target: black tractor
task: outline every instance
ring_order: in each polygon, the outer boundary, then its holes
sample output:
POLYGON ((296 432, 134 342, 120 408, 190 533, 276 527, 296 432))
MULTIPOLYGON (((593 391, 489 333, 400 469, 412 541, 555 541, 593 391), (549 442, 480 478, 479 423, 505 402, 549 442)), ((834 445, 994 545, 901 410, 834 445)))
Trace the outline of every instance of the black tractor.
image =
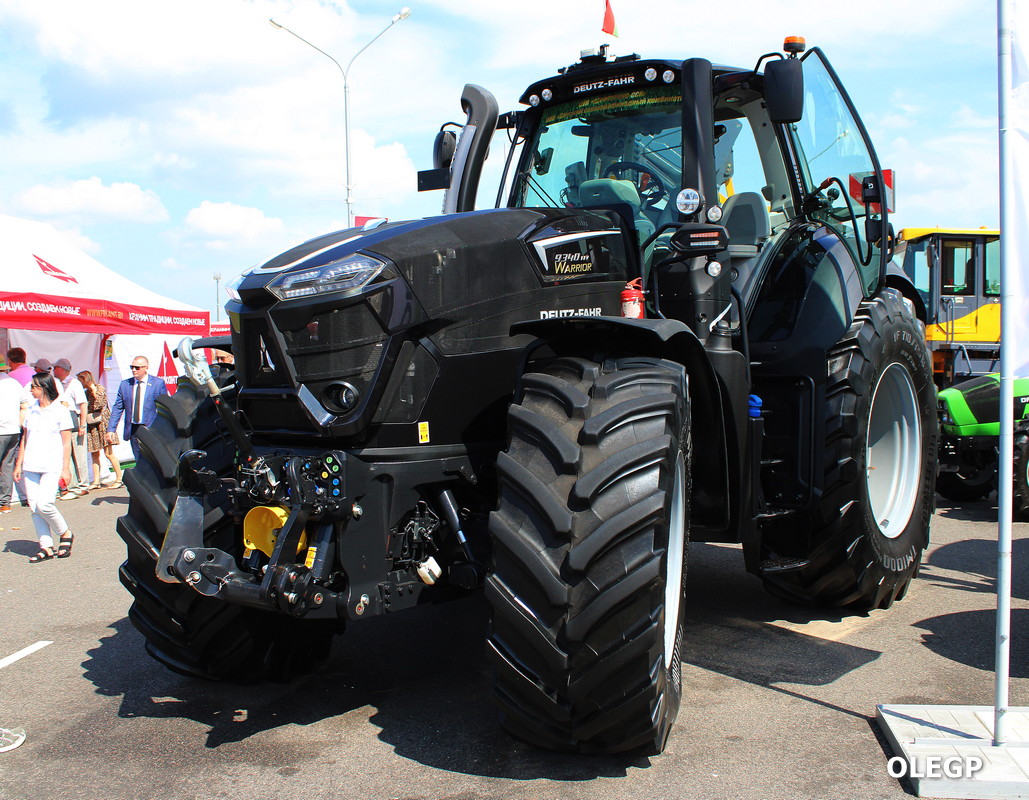
POLYGON ((421 189, 446 188, 442 216, 338 231, 304 243, 243 275, 227 306, 235 371, 213 375, 193 342, 179 347, 191 373, 140 437, 143 457, 127 477, 131 504, 117 526, 129 552, 120 577, 134 598, 130 616, 156 660, 185 675, 219 679, 285 678, 323 658, 343 624, 482 589, 492 610, 487 645, 503 727, 533 745, 578 752, 662 751, 681 702, 687 541, 741 543, 747 567, 778 596, 863 610, 885 608, 905 594, 928 542, 937 444, 936 401, 924 329, 900 291, 884 286, 892 241, 882 170, 858 114, 822 52, 788 39, 785 54, 766 54, 752 68, 594 53, 525 90, 522 110, 501 115, 491 94, 470 84, 461 96, 466 123, 437 137, 436 168, 419 175, 421 189), (504 137, 511 143, 496 208, 475 209, 486 151, 504 137))

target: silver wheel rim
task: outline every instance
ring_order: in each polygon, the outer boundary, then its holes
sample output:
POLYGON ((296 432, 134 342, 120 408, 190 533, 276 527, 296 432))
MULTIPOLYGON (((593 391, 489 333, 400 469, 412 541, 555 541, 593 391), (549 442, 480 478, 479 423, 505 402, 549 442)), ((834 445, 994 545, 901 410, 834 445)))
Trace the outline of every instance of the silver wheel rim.
POLYGON ((670 670, 675 652, 675 644, 679 626, 679 616, 681 607, 682 581, 684 554, 684 544, 686 536, 685 523, 685 494, 683 489, 685 480, 685 460, 683 454, 679 452, 676 459, 668 533, 664 620, 664 640, 665 668, 670 670))
POLYGON ((907 526, 916 503, 921 479, 921 433, 917 399, 913 383, 907 370, 897 362, 889 365, 880 377, 873 394, 867 435, 866 458, 866 480, 870 508, 880 532, 886 537, 892 539, 900 535, 907 526))

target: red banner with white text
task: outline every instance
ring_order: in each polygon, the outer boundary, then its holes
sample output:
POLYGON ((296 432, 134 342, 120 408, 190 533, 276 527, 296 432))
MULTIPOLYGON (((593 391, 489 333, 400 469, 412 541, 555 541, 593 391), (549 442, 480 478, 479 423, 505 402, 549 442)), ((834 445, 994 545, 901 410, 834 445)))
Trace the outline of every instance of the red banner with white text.
POLYGON ((81 298, 0 291, 0 327, 110 334, 115 333, 138 334, 160 333, 205 336, 209 333, 209 312, 156 308, 118 303, 100 298, 81 298))

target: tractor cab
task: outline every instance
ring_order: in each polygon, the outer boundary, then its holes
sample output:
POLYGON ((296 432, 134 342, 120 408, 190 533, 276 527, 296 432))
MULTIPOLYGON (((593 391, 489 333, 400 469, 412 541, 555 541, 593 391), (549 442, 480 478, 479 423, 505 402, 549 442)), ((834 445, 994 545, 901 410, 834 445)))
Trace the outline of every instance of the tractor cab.
MULTIPOLYGON (((753 314, 768 270, 776 268, 776 254, 817 238, 831 262, 855 262, 858 274, 839 289, 841 321, 856 303, 873 295, 884 280, 892 238, 886 217, 892 203, 892 173, 880 169, 868 136, 837 76, 819 48, 805 52, 803 40, 791 37, 784 45, 785 54, 766 53, 753 68, 721 66, 702 59, 642 59, 636 54, 611 58, 605 50, 583 53, 579 61, 528 87, 520 98, 524 110, 499 115, 492 95, 477 86, 467 85, 461 104, 469 117, 458 133, 446 130, 437 139, 434 170, 419 174, 421 189, 448 188, 443 213, 474 210, 484 161, 495 129, 511 142, 496 207, 606 210, 616 214, 637 252, 636 272, 647 288, 651 315, 681 318, 705 341, 714 320, 729 319, 737 332, 753 314), (724 226, 729 246, 703 263, 673 264, 672 233, 684 223, 724 226)), ((776 315, 776 324, 797 308, 776 315)))
POLYGON ((999 365, 1001 291, 1000 282, 1000 232, 995 229, 906 228, 901 231, 897 257, 907 277, 915 286, 925 311, 926 336, 933 355, 934 377, 942 389, 962 380, 996 371, 999 365))

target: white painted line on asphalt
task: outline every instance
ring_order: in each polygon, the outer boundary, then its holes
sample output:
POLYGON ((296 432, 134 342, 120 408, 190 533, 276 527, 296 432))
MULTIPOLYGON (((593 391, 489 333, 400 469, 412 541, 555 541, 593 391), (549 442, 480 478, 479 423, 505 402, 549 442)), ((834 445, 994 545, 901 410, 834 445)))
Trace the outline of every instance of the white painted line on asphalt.
POLYGON ((39 641, 15 653, 0 660, 0 669, 8 666, 32 654, 53 643, 52 641, 39 641))

